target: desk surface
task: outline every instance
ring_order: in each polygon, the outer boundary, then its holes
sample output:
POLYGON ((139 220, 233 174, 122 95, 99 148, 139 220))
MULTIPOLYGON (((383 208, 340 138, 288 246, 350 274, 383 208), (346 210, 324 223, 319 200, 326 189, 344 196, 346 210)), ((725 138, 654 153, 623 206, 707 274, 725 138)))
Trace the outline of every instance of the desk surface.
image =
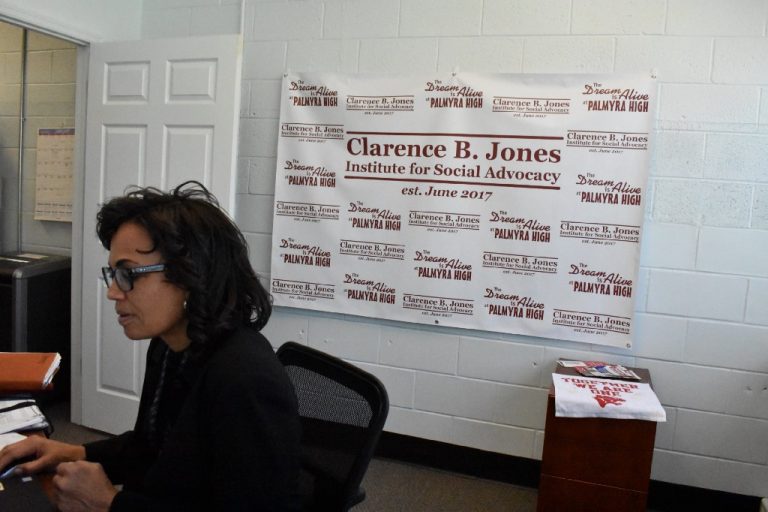
MULTIPOLYGON (((37 474, 36 477, 41 484, 50 502, 53 504, 55 499, 53 499, 54 493, 53 479, 54 473, 52 472, 37 474)), ((0 397, 4 398, 17 398, 22 397, 27 398, 36 396, 37 393, 24 392, 20 394, 6 391, 0 392, 0 397)), ((22 432, 22 434, 30 436, 35 435, 47 437, 44 431, 32 431, 30 432, 22 432)), ((52 390, 52 383, 50 387, 52 390)))
POLYGON ((45 473, 37 475, 37 476, 45 492, 52 504, 55 502, 53 498, 54 494, 53 479, 54 473, 45 473))
MULTIPOLYGON (((51 504, 54 504, 54 493, 53 478, 56 473, 50 472, 46 472, 35 475, 38 480, 43 488, 51 504)), ((42 431, 36 432, 27 433, 27 435, 33 435, 46 436, 42 431)), ((57 511, 59 509, 53 508, 57 511)))

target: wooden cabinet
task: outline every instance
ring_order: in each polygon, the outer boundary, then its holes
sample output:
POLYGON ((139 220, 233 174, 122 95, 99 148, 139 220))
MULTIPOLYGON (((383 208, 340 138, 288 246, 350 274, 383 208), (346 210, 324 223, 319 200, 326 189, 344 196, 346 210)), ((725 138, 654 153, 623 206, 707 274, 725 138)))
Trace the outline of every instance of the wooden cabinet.
MULTIPOLYGON (((555 394, 553 386, 549 392, 537 512, 600 511, 645 512, 656 429, 656 423, 651 421, 597 418, 555 418, 555 394)), ((650 374, 646 369, 632 368, 644 381, 650 383, 650 374)), ((577 375, 574 370, 558 367, 558 373, 577 375)))

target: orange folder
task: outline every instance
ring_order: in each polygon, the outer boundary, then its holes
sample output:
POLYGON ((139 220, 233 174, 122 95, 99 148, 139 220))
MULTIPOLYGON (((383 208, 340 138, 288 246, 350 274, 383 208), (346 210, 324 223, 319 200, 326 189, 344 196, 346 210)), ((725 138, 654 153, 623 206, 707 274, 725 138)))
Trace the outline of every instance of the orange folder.
POLYGON ((61 362, 61 356, 57 353, 11 352, 0 352, 0 392, 37 391, 52 388, 52 378, 58 370, 61 362))

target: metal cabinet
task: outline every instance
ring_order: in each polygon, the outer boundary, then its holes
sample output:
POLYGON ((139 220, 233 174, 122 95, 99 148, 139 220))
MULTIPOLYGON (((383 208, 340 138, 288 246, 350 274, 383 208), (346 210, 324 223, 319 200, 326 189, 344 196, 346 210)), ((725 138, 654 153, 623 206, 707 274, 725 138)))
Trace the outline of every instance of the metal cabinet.
POLYGON ((71 310, 70 306, 71 274, 71 262, 70 257, 30 253, 0 254, 0 351, 59 352, 62 356, 62 367, 55 381, 56 396, 66 393, 69 387, 70 341, 71 310))

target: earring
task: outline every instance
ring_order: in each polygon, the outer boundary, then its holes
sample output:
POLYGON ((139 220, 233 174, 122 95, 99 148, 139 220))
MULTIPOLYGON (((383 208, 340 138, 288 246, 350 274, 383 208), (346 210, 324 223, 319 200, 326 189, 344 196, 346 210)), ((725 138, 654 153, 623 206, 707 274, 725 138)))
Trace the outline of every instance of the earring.
POLYGON ((186 299, 183 303, 183 310, 186 311, 187 309, 187 303, 186 299))

